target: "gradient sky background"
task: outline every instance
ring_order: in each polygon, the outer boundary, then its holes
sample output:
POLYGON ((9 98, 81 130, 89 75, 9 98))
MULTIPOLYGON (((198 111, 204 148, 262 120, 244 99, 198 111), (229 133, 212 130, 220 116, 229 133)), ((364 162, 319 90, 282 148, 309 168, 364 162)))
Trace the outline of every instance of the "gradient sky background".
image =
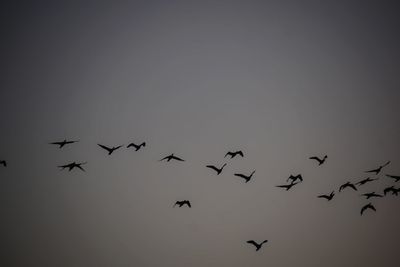
POLYGON ((75 3, 56 1, 11 1, 1 4, 1 69, 0 112, 2 119, 0 146, 0 159, 6 159, 10 166, 0 169, 0 266, 105 266, 231 266, 327 266, 394 266, 398 264, 399 216, 400 198, 391 196, 373 201, 378 211, 360 215, 360 208, 369 202, 358 195, 370 191, 381 192, 387 186, 394 184, 384 173, 400 175, 400 89, 400 18, 396 1, 251 1, 124 1, 75 3), (347 181, 355 182, 367 176, 364 171, 381 165, 389 159, 393 162, 384 170, 380 180, 364 186, 358 193, 345 190, 329 202, 315 197, 334 190, 347 181), (149 146, 138 152, 124 148, 109 157, 95 143, 113 146, 132 142, 146 141, 149 146), (274 186, 283 183, 289 175, 301 173, 306 180, 288 192, 274 186), (62 172, 56 167, 72 161, 88 161, 85 173, 78 171, 62 172), (80 143, 62 149, 46 144, 64 138, 79 139, 80 143), (204 167, 208 164, 221 165, 225 162, 229 163, 220 177, 204 167), (244 150, 245 159, 223 159, 227 150, 244 150), (257 172, 248 184, 232 175, 236 172, 250 173, 254 168, 257 172), (258 252, 244 242, 250 239, 270 241, 258 252), (157 161, 172 152, 186 159, 185 163, 157 161), (179 199, 190 199, 194 208, 173 209, 172 204, 179 199), (307 157, 329 155, 327 163, 319 167, 307 157))

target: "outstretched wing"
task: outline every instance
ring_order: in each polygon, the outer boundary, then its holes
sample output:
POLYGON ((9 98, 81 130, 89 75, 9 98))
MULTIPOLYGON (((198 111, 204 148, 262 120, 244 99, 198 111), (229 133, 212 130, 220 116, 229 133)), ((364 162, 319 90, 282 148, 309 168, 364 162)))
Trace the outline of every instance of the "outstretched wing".
POLYGON ((171 158, 176 160, 179 161, 186 161, 178 157, 174 156, 171 157, 171 158))
POLYGON ((218 168, 212 165, 206 165, 206 167, 214 170, 218 172, 220 170, 218 168))
POLYGON ((232 157, 231 158, 233 157, 233 153, 231 152, 227 152, 224 157, 224 158, 228 156, 228 155, 232 157))
POLYGON ((237 173, 233 174, 238 177, 240 177, 245 179, 249 178, 243 174, 237 173))
POLYGON ((131 147, 135 147, 136 149, 137 145, 133 143, 129 143, 131 144, 128 144, 127 148, 131 147))
POLYGON ((254 240, 250 240, 246 242, 246 243, 254 245, 257 249, 258 245, 254 240))
POLYGON ((189 208, 191 208, 191 204, 190 201, 187 201, 185 202, 189 208))
POLYGON ((98 146, 104 149, 109 152, 113 150, 112 149, 106 146, 99 144, 98 145, 98 146))
POLYGON ((329 199, 329 196, 325 195, 320 195, 316 197, 321 198, 329 199))
POLYGON ((244 155, 242 151, 237 151, 236 153, 242 157, 244 157, 244 155))
POLYGON ((357 191, 357 189, 354 184, 349 184, 348 187, 350 187, 356 191, 357 191))
POLYGON ((315 160, 319 162, 320 160, 318 157, 314 156, 313 157, 309 157, 309 159, 315 160))

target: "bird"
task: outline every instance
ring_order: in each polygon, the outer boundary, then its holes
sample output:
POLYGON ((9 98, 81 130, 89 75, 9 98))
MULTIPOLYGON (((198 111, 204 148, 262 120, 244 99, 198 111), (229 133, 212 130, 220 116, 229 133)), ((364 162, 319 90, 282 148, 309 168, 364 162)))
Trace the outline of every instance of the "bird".
POLYGON ((353 183, 348 182, 346 183, 341 185, 339 189, 339 193, 340 192, 344 189, 348 187, 352 188, 353 190, 357 191, 357 189, 353 183))
POLYGON ((239 173, 235 173, 234 175, 241 178, 245 179, 245 183, 249 182, 255 172, 255 169, 249 176, 239 173))
POLYGON ((108 152, 108 155, 110 155, 116 150, 122 147, 122 145, 116 146, 118 147, 113 147, 111 148, 104 145, 98 144, 98 146, 104 149, 108 152))
POLYGON ((300 180, 302 183, 303 179, 301 174, 299 174, 295 176, 294 175, 290 175, 288 179, 287 178, 287 183, 289 180, 293 180, 291 181, 294 182, 297 180, 300 180))
POLYGON ((362 207, 361 211, 361 215, 363 215, 364 211, 368 209, 370 209, 376 212, 376 208, 370 203, 368 203, 368 204, 362 207))
POLYGON ((254 245, 256 247, 256 251, 259 251, 263 245, 263 244, 268 242, 268 240, 264 240, 263 242, 259 243, 258 243, 253 240, 248 240, 246 243, 254 245))
POLYGON ((7 163, 6 160, 1 160, 0 163, 2 165, 5 167, 7 167, 7 163))
POLYGON ((58 166, 62 170, 66 168, 70 169, 68 170, 70 171, 75 168, 79 168, 80 170, 85 171, 81 165, 83 165, 87 163, 87 162, 78 163, 74 162, 64 165, 58 166))
POLYGON ((186 204, 189 208, 191 208, 191 204, 189 200, 183 200, 181 201, 176 201, 174 205, 173 206, 174 208, 177 204, 180 208, 181 207, 186 204))
POLYGON ((384 195, 386 196, 387 193, 392 192, 392 195, 397 195, 398 191, 398 189, 397 189, 393 186, 392 186, 385 188, 383 191, 384 195))
POLYGON ((389 164, 390 164, 390 161, 388 161, 383 165, 379 166, 378 168, 366 171, 364 172, 369 173, 375 173, 375 175, 377 175, 381 172, 382 168, 383 168, 389 164))
POLYGON ((318 161, 319 165, 322 165, 328 157, 326 154, 321 160, 320 158, 316 156, 310 157, 308 158, 310 159, 318 161))
POLYGON ((130 143, 127 147, 127 148, 132 147, 136 148, 135 149, 135 151, 138 151, 141 147, 145 147, 146 146, 146 142, 142 142, 142 143, 138 145, 132 142, 133 143, 130 143))
POLYGON ((369 177, 367 178, 362 180, 356 183, 356 185, 360 185, 360 186, 365 184, 369 182, 371 182, 375 180, 377 180, 380 178, 376 178, 372 179, 369 177))
POLYGON ((293 186, 299 183, 299 182, 296 183, 292 182, 292 183, 285 185, 277 185, 276 187, 282 188, 286 189, 286 191, 290 190, 293 186))
POLYGON ((240 150, 238 151, 232 152, 230 151, 225 154, 224 158, 228 156, 232 157, 231 158, 231 159, 237 156, 237 155, 241 155, 239 156, 244 157, 244 155, 242 151, 240 150))
POLYGON ((68 144, 72 144, 80 141, 76 140, 76 141, 69 140, 71 141, 67 141, 65 138, 63 141, 52 142, 48 144, 57 145, 58 145, 60 149, 64 147, 64 146, 68 144))
POLYGON ((217 172, 217 175, 219 175, 227 164, 225 163, 224 163, 221 168, 217 168, 216 166, 212 165, 206 165, 206 167, 211 169, 217 172))
POLYGON ((167 160, 167 162, 168 162, 173 159, 173 160, 182 161, 186 161, 178 157, 176 157, 173 153, 159 160, 160 161, 167 160))
POLYGON ((333 191, 328 195, 320 195, 316 197, 320 198, 324 198, 328 200, 328 201, 332 200, 333 196, 334 198, 335 192, 333 191))
POLYGON ((400 176, 390 175, 386 174, 386 176, 390 178, 395 179, 395 182, 399 182, 400 180, 400 176))
POLYGON ((372 197, 382 197, 384 196, 374 193, 376 192, 372 192, 370 193, 366 193, 361 195, 361 196, 365 196, 367 200, 368 199, 372 197))

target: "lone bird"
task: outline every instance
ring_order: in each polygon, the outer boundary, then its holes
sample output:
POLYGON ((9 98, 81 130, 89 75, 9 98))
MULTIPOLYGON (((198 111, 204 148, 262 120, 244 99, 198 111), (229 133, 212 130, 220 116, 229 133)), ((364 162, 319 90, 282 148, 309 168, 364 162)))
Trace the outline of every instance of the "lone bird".
POLYGON ((363 215, 364 211, 368 209, 370 209, 376 212, 376 208, 370 203, 368 203, 368 204, 362 207, 361 211, 361 215, 363 215))
POLYGON ((110 155, 116 150, 122 147, 122 145, 115 147, 113 147, 111 148, 104 145, 98 144, 98 146, 102 148, 108 152, 108 155, 110 155))
POLYGON ((250 240, 246 242, 246 243, 254 245, 256 247, 256 251, 259 251, 263 245, 263 244, 268 242, 268 240, 264 240, 263 242, 259 243, 258 243, 253 240, 250 240))
POLYGON ((316 197, 320 198, 324 198, 328 200, 329 201, 331 201, 333 198, 335 194, 333 190, 329 195, 320 195, 316 197))
POLYGON ((145 147, 146 145, 145 141, 144 143, 143 141, 142 143, 138 145, 132 142, 133 143, 130 143, 127 147, 127 148, 132 147, 134 147, 136 152, 137 151, 142 147, 145 147))
POLYGON ((255 169, 249 176, 239 173, 235 173, 234 175, 241 178, 245 179, 245 183, 249 182, 255 172, 255 169))
POLYGON ((74 162, 70 163, 65 165, 57 166, 63 170, 66 168, 68 168, 69 171, 73 170, 74 168, 78 168, 83 171, 85 171, 82 166, 83 165, 87 163, 87 162, 78 163, 74 162))
POLYGON ((5 167, 7 167, 7 163, 6 160, 1 160, 0 163, 2 165, 5 167))
POLYGON ((385 188, 384 191, 383 190, 385 197, 387 193, 391 192, 393 194, 391 195, 396 195, 397 197, 399 190, 400 189, 397 189, 393 186, 392 186, 385 188))
POLYGON ((317 158, 317 156, 309 157, 309 159, 316 160, 319 164, 320 165, 321 165, 325 162, 328 157, 326 154, 321 160, 318 156, 317 158))
POLYGON ((180 201, 176 201, 174 205, 173 206, 174 208, 177 204, 179 207, 183 207, 181 206, 186 205, 190 208, 191 208, 191 204, 189 200, 184 200, 180 201))
POLYGON ((296 183, 292 182, 292 183, 285 185, 277 185, 276 187, 282 188, 286 189, 286 191, 290 190, 293 186, 299 183, 299 182, 296 183))
POLYGON ((159 160, 160 161, 167 160, 168 163, 170 160, 184 161, 186 161, 182 159, 178 157, 177 157, 173 154, 170 155, 165 157, 159 160))
POLYGON ((367 178, 362 180, 356 183, 356 185, 360 185, 360 186, 365 184, 369 182, 371 182, 375 180, 377 180, 380 178, 376 178, 372 179, 369 177, 367 178))
POLYGON ((239 156, 244 157, 244 155, 242 151, 240 149, 239 151, 231 152, 232 151, 227 152, 225 156, 224 157, 224 158, 228 156, 232 157, 231 158, 231 159, 237 156, 237 155, 241 155, 239 156))
POLYGON ((348 187, 353 189, 353 190, 357 191, 357 189, 353 183, 349 182, 346 183, 341 185, 339 189, 339 193, 340 192, 346 188, 348 187))
POLYGON ((399 182, 400 180, 400 176, 390 175, 386 174, 386 176, 390 178, 395 179, 395 182, 399 182))
POLYGON ((368 199, 374 197, 382 197, 384 196, 374 193, 376 192, 372 192, 370 193, 366 193, 361 195, 361 196, 365 196, 367 200, 368 199))
POLYGON ((302 176, 303 175, 299 174, 295 176, 294 175, 290 175, 288 179, 287 178, 287 183, 290 179, 293 183, 294 182, 298 180, 302 182, 303 180, 302 176))
POLYGON ((221 168, 217 168, 216 166, 212 165, 206 165, 206 167, 211 169, 217 172, 217 175, 219 175, 227 164, 225 163, 224 163, 221 168))
POLYGON ((369 173, 375 173, 375 175, 377 175, 381 172, 382 168, 383 168, 389 164, 390 164, 390 161, 388 161, 383 165, 379 166, 378 168, 366 171, 364 172, 369 173))
POLYGON ((72 144, 80 141, 75 140, 77 141, 68 141, 65 139, 62 141, 52 142, 48 144, 57 145, 58 145, 60 149, 64 147, 64 146, 68 144, 72 144))

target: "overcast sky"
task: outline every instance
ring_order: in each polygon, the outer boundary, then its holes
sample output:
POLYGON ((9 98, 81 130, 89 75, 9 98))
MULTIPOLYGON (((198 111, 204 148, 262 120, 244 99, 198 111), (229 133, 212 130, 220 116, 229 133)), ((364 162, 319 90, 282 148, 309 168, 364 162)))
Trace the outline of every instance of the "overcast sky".
POLYGON ((366 201, 360 194, 373 191, 381 194, 385 187, 397 184, 383 174, 400 175, 400 74, 399 6, 393 1, 266 1, 124 1, 73 3, 69 1, 10 1, 1 5, 0 80, 0 111, 1 117, 0 160, 7 159, 7 168, 0 167, 0 266, 57 266, 64 267, 153 266, 231 267, 240 266, 355 267, 395 266, 397 262, 400 218, 400 197, 391 196, 366 201), (381 179, 360 187, 358 192, 347 189, 338 194, 339 186, 348 181, 356 182, 369 176, 363 172, 377 167, 389 160, 390 164, 377 176, 381 179), (301 173, 305 180, 287 192, 274 186, 285 183, 288 175, 301 173), (56 167, 73 161, 86 162, 85 170, 61 171, 56 167), (65 138, 81 141, 60 149, 47 143, 65 138), (161 162, 157 161, 171 152, 183 158, 185 162, 161 162), (110 146, 125 145, 109 157, 96 143, 110 146), (129 142, 147 142, 146 148, 136 152, 125 147, 129 142), (250 239, 270 241, 259 251, 245 242, 250 239), (245 158, 224 159, 225 152, 241 149, 245 158), (173 202, 185 199, 191 200, 192 208, 172 208, 173 202), (236 171, 247 174, 254 170, 255 174, 249 183, 233 175, 236 171), (228 164, 220 176, 204 166, 228 164), (322 167, 307 157, 325 155, 329 157, 322 167), (360 217, 360 208, 371 201, 378 212, 367 211, 360 217), (337 192, 331 203, 315 196, 333 191, 337 192))

